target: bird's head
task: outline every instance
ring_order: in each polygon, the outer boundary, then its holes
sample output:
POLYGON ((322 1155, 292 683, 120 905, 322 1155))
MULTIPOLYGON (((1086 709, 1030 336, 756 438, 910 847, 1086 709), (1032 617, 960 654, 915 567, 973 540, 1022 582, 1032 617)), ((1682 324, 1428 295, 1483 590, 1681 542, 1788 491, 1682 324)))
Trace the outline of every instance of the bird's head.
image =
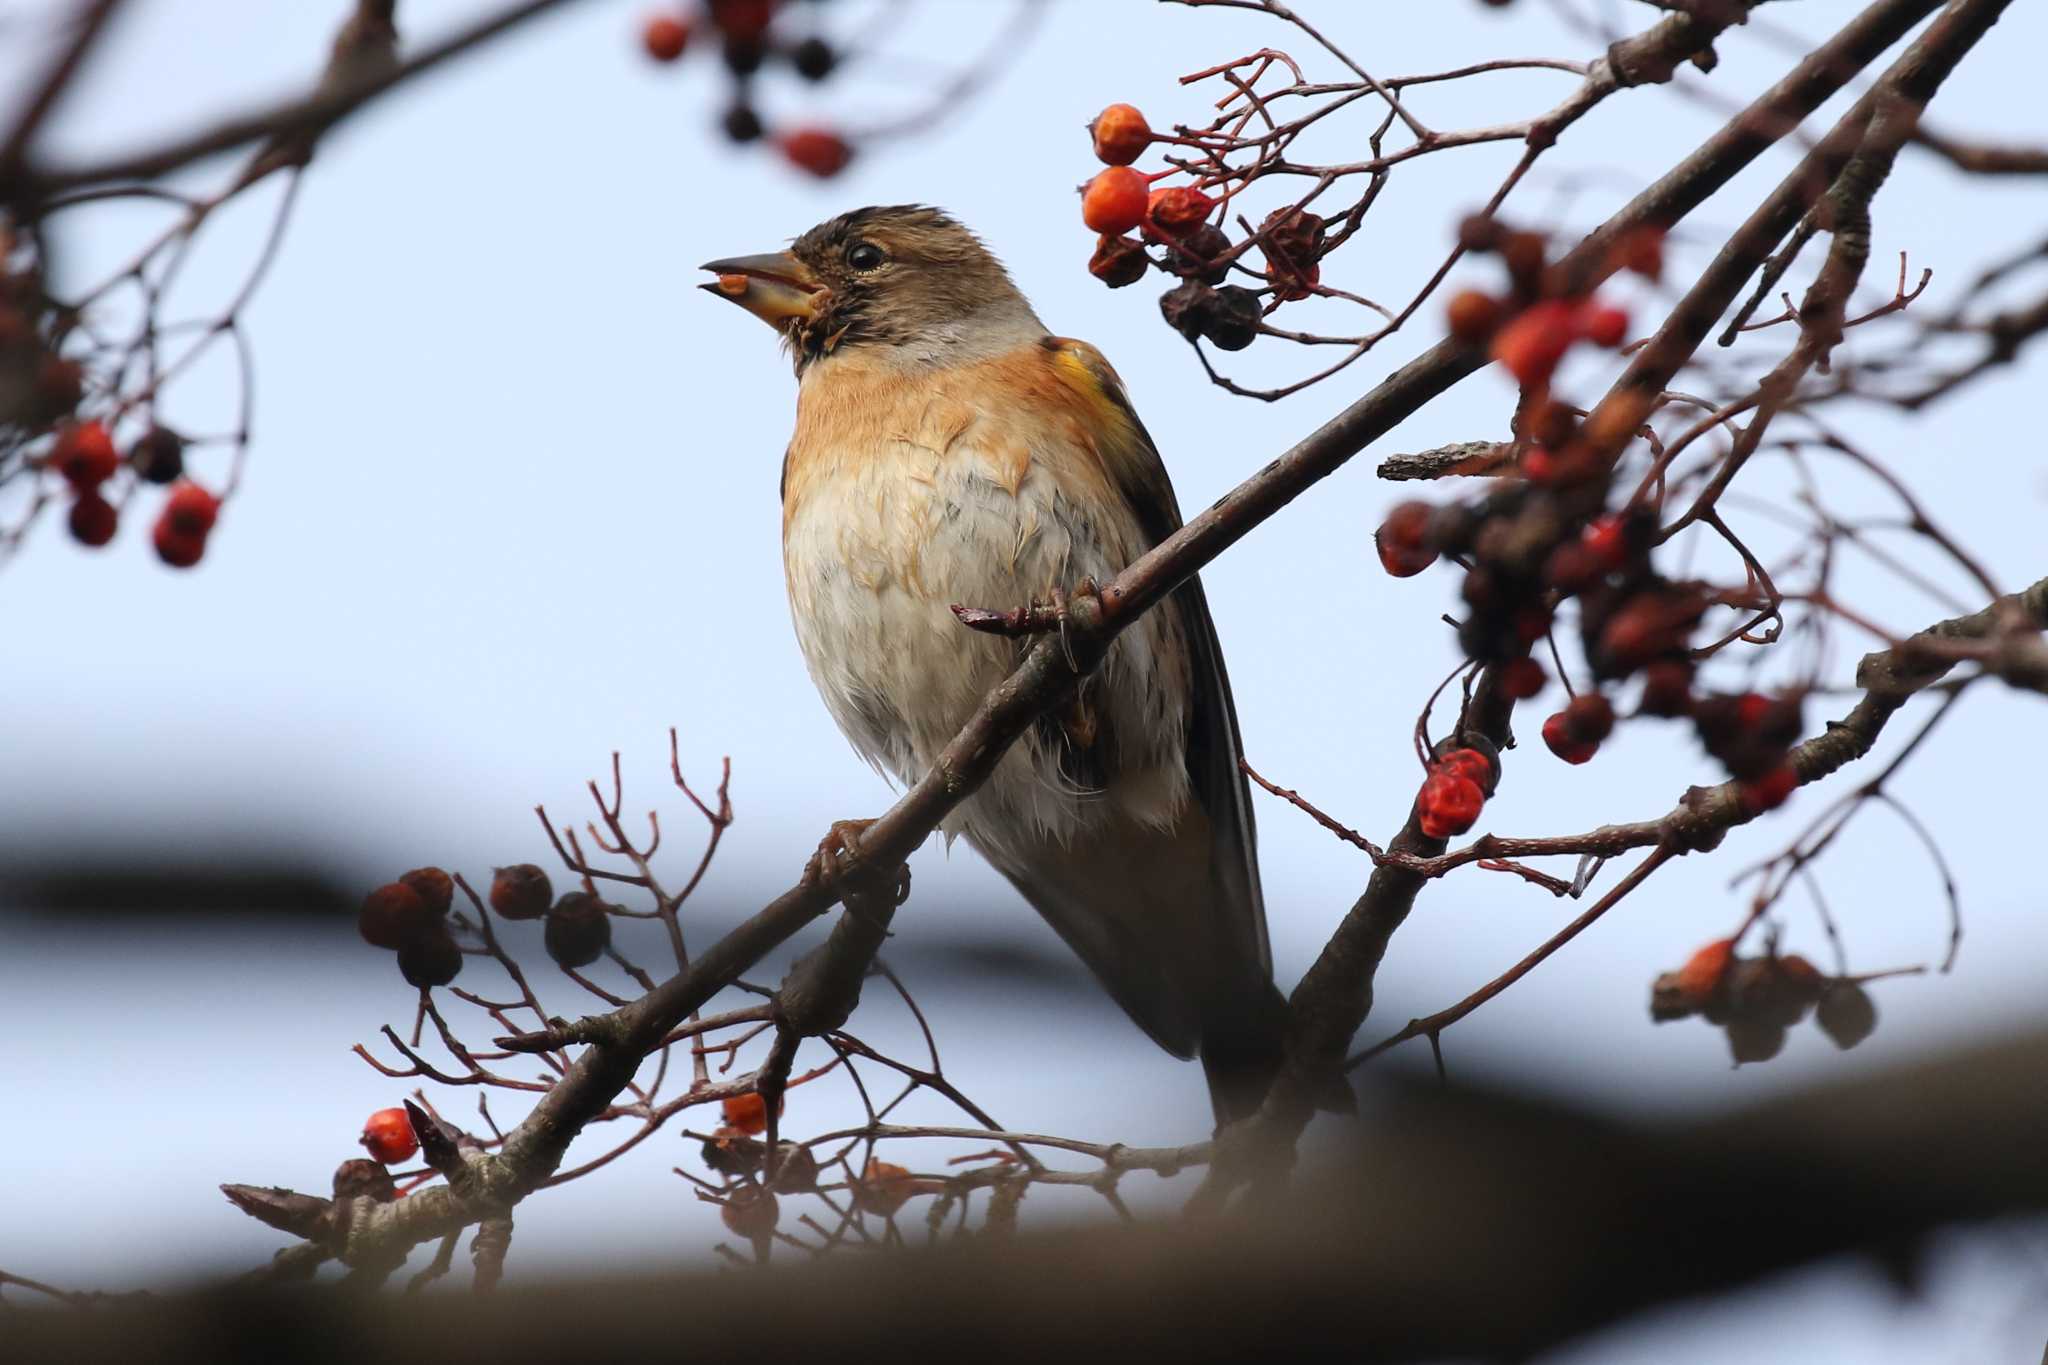
POLYGON ((1042 335, 1043 330, 1002 266, 974 234, 940 210, 918 205, 862 208, 834 217, 799 236, 788 251, 712 261, 702 267, 720 278, 701 287, 735 302, 779 330, 791 350, 799 373, 821 357, 872 347, 906 348, 930 359, 1029 332, 1042 335))

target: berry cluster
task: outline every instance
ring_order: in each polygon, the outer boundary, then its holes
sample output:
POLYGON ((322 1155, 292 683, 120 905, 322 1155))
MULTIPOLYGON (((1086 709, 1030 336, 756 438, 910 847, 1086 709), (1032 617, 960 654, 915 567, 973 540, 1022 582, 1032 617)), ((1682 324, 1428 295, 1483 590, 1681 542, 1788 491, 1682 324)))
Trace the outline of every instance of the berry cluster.
POLYGON ((17 252, 4 228, 0 228, 0 480, 19 468, 43 473, 70 498, 67 524, 72 537, 85 547, 102 548, 115 538, 125 501, 143 485, 171 486, 154 524, 152 540, 160 560, 175 568, 188 568, 200 561, 221 507, 219 497, 184 476, 187 441, 166 426, 141 422, 123 451, 112 428, 126 424, 115 394, 95 393, 93 375, 78 361, 61 355, 62 313, 44 293, 39 265, 17 252), (81 407, 112 408, 105 419, 80 416, 81 407))
POLYGON ((820 178, 831 178, 846 168, 855 153, 852 143, 838 131, 816 126, 795 127, 770 135, 756 104, 754 78, 770 62, 782 63, 807 83, 826 81, 840 67, 841 53, 827 38, 814 32, 795 39, 782 32, 776 22, 783 5, 777 0, 708 0, 700 13, 681 8, 659 10, 643 19, 639 38, 648 58, 663 64, 676 62, 703 39, 714 44, 733 84, 733 97, 721 121, 722 132, 733 142, 744 144, 767 140, 789 164, 820 178))
POLYGON ((1657 1023, 1697 1015, 1724 1029, 1735 1063, 1767 1061, 1782 1051, 1788 1029, 1812 1013, 1820 1028, 1840 1049, 1850 1049, 1871 1035, 1876 1025, 1876 1007, 1858 979, 1825 975, 1802 956, 1772 954, 1746 959, 1735 956, 1735 939, 1720 939, 1699 948, 1679 970, 1659 976, 1652 987, 1651 1016, 1657 1023))
MULTIPOLYGON (((1553 634, 1561 606, 1575 602, 1582 654, 1593 685, 1572 695, 1541 727, 1546 747, 1568 764, 1589 762, 1616 727, 1616 693, 1625 682, 1641 680, 1634 715, 1690 719, 1703 746, 1740 785, 1744 802, 1753 813, 1776 807, 1799 785, 1789 754, 1801 731, 1799 698, 1697 694, 1695 632, 1711 607, 1728 600, 1704 584, 1669 580, 1651 562, 1660 529, 1655 503, 1631 500, 1610 508, 1615 458, 1574 408, 1554 398, 1549 385, 1561 360, 1578 343, 1613 349, 1627 334, 1626 313, 1577 288, 1546 260, 1544 239, 1481 217, 1461 226, 1464 248, 1499 257, 1510 284, 1499 296, 1468 289, 1449 300, 1447 326, 1458 342, 1487 349, 1520 385, 1509 475, 1478 496, 1439 506, 1411 500, 1392 507, 1374 536, 1381 564, 1394 577, 1412 576, 1447 558, 1463 568, 1460 644, 1469 660, 1492 667, 1497 691, 1516 702, 1540 696, 1550 680, 1531 648, 1553 634)), ((1622 241, 1614 265, 1654 278, 1661 269, 1661 237, 1645 232, 1622 241)))
MULTIPOLYGON (((422 989, 449 984, 460 973, 463 952, 455 940, 449 916, 454 882, 443 869, 418 868, 368 894, 358 916, 360 936, 373 946, 397 952, 400 971, 409 983, 422 989)), ((544 920, 543 941, 547 953, 560 966, 571 970, 587 966, 603 955, 611 943, 610 917, 615 908, 587 889, 576 889, 555 898, 546 871, 530 863, 497 868, 488 897, 492 910, 507 920, 544 920)))
POLYGON ((1192 183, 1160 184, 1192 172, 1176 164, 1152 173, 1132 166, 1154 142, 1173 144, 1188 141, 1184 136, 1154 133, 1141 111, 1128 104, 1112 104, 1089 124, 1094 155, 1107 166, 1081 188, 1082 221, 1099 236, 1088 270, 1112 289, 1135 284, 1153 267, 1182 281, 1161 297, 1161 311, 1168 324, 1190 341, 1204 339, 1223 350, 1243 350, 1257 337, 1272 307, 1308 296, 1319 288, 1327 225, 1322 217, 1297 206, 1271 212, 1248 240, 1237 242, 1211 218, 1222 219, 1230 194, 1211 195, 1220 185, 1200 175, 1192 183), (1255 245, 1265 268, 1256 272, 1241 260, 1255 245), (1257 285, 1226 284, 1234 269, 1257 285))

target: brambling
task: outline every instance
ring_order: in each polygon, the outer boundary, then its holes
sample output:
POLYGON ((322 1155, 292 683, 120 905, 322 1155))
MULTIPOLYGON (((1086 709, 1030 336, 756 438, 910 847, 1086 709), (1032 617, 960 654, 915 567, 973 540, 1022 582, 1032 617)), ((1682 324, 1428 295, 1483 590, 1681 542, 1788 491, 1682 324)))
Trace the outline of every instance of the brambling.
MULTIPOLYGON (((987 692, 1011 673, 1027 643, 964 629, 951 604, 1010 606, 1048 597, 1087 578, 1105 582, 1182 524, 1170 480, 1115 371, 1088 343, 1050 335, 1002 266, 975 235, 935 208, 902 205, 849 211, 802 234, 789 251, 710 262, 717 291, 780 331, 799 376, 796 425, 781 472, 784 563, 796 636, 823 701, 856 750, 902 783, 919 780, 987 692)), ((1257 1107, 1277 1060, 1284 1005, 1273 983, 1249 801, 1231 692, 1201 585, 1192 579, 1122 634, 1072 703, 1040 719, 946 823, 1003 874, 1066 940, 1135 1022, 1171 1054, 1202 1057, 1220 1122, 1257 1107)))

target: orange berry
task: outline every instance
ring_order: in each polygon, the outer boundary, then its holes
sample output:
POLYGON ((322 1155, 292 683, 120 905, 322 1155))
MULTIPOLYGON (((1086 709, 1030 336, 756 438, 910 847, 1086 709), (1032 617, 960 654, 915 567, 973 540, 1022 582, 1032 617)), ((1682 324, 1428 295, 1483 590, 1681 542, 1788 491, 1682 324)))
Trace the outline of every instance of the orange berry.
POLYGON ((447 872, 437 867, 422 867, 407 872, 398 877, 399 882, 415 890, 432 911, 441 914, 447 913, 451 907, 454 888, 453 880, 447 872))
POLYGON ((1184 235, 1204 222, 1214 207, 1214 201, 1200 190, 1187 186, 1172 186, 1151 192, 1144 213, 1145 227, 1154 235, 1170 240, 1184 235))
POLYGON ((406 1111, 402 1108, 388 1108, 374 1112, 366 1122, 359 1140, 374 1160, 387 1165, 406 1160, 418 1151, 419 1144, 406 1111))
POLYGON ((1501 302, 1492 296, 1476 289, 1468 289, 1455 294, 1446 305, 1447 326, 1453 338, 1465 345, 1478 345, 1487 340, 1500 325, 1503 310, 1501 302))
POLYGON ((645 52, 652 60, 664 63, 673 62, 685 52, 691 36, 691 29, 687 20, 678 15, 662 13, 648 16, 642 25, 641 38, 645 52))
MULTIPOLYGON (((722 1101, 722 1110, 726 1125, 743 1134, 751 1136, 763 1133, 767 1126, 765 1100, 757 1091, 729 1097, 722 1101)), ((777 1113, 779 1118, 785 1106, 779 1103, 777 1113)))
POLYGON ((1465 832, 1475 824, 1483 809, 1485 795, 1479 784, 1461 773, 1440 769, 1425 780, 1417 799, 1420 828, 1425 835, 1434 839, 1442 839, 1465 832))
POLYGON ((1654 282, 1661 280, 1665 234, 1662 228, 1641 227, 1624 237, 1614 248, 1614 260, 1617 267, 1637 274, 1654 282))
POLYGON ((721 1220, 733 1234, 758 1242, 772 1235, 779 1218, 778 1202, 774 1194, 757 1185, 742 1185, 730 1193, 721 1208, 721 1220))
POLYGON ((1124 103, 1116 103, 1105 108, 1090 125, 1094 154, 1105 164, 1113 166, 1128 166, 1144 152, 1152 137, 1151 131, 1142 113, 1134 106, 1124 103))
POLYGON ((545 915, 553 900, 551 883, 545 871, 534 864, 517 864, 496 869, 489 895, 490 907, 504 918, 522 920, 536 919, 545 915))
POLYGON ((821 179, 834 177, 846 168, 853 156, 853 148, 841 135, 826 129, 812 127, 798 129, 780 136, 777 145, 784 157, 793 165, 821 179))
POLYGON ((1558 300, 1545 300, 1532 305, 1505 323, 1494 335, 1491 351, 1492 358, 1500 362, 1524 389, 1546 386, 1556 367, 1577 336, 1577 329, 1570 305, 1558 300))
POLYGON ((1715 994, 1722 984, 1733 961, 1734 940, 1730 938, 1713 941, 1698 949, 1680 969, 1675 978, 1677 988, 1687 999, 1695 1003, 1703 1002, 1715 994))
POLYGON ((358 924, 359 934, 369 945, 390 950, 397 950, 427 931, 435 919, 435 913, 414 887, 400 882, 393 882, 376 888, 367 895, 360 910, 358 924))
POLYGON ((885 1218, 892 1217, 917 1190, 912 1174, 903 1166, 871 1158, 854 1190, 855 1203, 866 1212, 885 1218))
POLYGON ((1144 221, 1148 202, 1147 184, 1143 175, 1127 167, 1113 167, 1099 173, 1088 182, 1082 197, 1082 219, 1091 230, 1110 236, 1119 235, 1138 226, 1144 221))
POLYGON ((118 516, 115 508, 94 490, 81 493, 71 507, 68 519, 69 529, 74 539, 89 547, 101 547, 110 542, 117 530, 118 516))

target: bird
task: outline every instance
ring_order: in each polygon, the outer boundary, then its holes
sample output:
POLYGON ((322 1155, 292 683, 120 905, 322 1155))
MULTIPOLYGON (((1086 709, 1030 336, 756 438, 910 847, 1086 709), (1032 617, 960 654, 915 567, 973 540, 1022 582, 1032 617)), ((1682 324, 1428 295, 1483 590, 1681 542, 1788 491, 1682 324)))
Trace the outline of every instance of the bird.
MULTIPOLYGON (((796 420, 780 472, 783 548, 789 602, 799 648, 826 708, 855 749, 887 776, 913 785, 1031 642, 964 629, 952 606, 1044 602, 1088 579, 1104 583, 1183 524, 1166 468, 1116 372, 1093 345, 1052 334, 984 241, 943 210, 912 204, 853 209, 809 229, 785 251, 708 261, 705 287, 778 330, 797 374, 796 420)), ((1286 1006, 1274 983, 1242 744, 1218 637, 1199 581, 1193 577, 1123 632, 1070 702, 1041 717, 941 826, 949 842, 963 837, 1047 920, 1142 1031, 1173 1056, 1202 1058, 1219 1127, 1256 1110, 1281 1059, 1286 1006)))

